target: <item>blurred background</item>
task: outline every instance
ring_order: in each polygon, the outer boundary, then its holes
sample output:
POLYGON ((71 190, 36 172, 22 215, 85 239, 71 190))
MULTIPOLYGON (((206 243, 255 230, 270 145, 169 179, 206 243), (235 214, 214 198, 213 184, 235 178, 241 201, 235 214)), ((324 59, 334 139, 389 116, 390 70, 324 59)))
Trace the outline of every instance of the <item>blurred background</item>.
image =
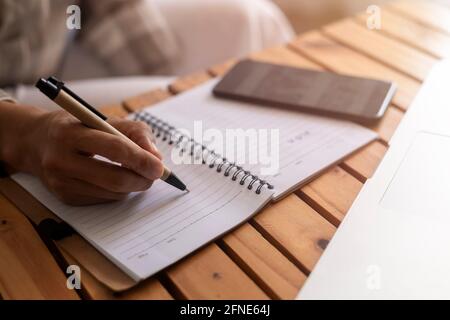
POLYGON ((365 11, 369 5, 381 5, 392 0, 313 0, 273 0, 282 10, 288 18, 297 34, 320 26, 356 13, 365 11))
MULTIPOLYGON (((382 6, 394 0, 186 0, 99 1, 91 0, 85 2, 81 30, 66 30, 66 8, 73 0, 34 0, 35 11, 27 0, 0 0, 0 48, 11 48, 17 51, 4 49, 10 56, 7 64, 0 64, 0 88, 7 86, 17 100, 36 105, 47 105, 48 101, 31 86, 36 78, 52 74, 71 83, 72 87, 95 105, 109 104, 154 88, 166 86, 177 77, 201 71, 213 65, 246 57, 249 53, 286 43, 299 34, 367 10, 370 5, 382 6), (46 19, 48 11, 54 15, 55 19, 46 19), (39 29, 52 31, 39 34, 39 29), (28 45, 15 45, 22 42, 28 45), (38 32, 36 36, 30 30, 38 32)), ((450 0, 433 0, 444 3, 450 6, 450 0)), ((409 0, 412 6, 416 0, 409 0)))

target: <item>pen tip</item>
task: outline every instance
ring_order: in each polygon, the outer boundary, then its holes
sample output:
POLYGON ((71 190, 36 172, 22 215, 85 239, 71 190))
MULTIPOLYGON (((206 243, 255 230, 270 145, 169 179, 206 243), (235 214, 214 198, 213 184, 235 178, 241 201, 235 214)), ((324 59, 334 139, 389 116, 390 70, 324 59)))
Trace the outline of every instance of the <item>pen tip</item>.
POLYGON ((190 191, 190 190, 186 188, 185 190, 188 194, 190 191))

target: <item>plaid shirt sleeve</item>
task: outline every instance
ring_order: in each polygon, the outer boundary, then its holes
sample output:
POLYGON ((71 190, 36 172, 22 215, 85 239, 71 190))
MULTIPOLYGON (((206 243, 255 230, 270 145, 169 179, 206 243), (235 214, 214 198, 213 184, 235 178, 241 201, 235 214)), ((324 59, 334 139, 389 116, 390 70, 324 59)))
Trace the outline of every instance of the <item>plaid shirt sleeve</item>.
POLYGON ((86 1, 81 3, 83 22, 82 21, 80 40, 85 47, 107 65, 111 71, 120 74, 163 74, 171 71, 169 62, 176 58, 178 54, 175 38, 166 22, 153 1, 137 0, 110 0, 108 1, 86 1))

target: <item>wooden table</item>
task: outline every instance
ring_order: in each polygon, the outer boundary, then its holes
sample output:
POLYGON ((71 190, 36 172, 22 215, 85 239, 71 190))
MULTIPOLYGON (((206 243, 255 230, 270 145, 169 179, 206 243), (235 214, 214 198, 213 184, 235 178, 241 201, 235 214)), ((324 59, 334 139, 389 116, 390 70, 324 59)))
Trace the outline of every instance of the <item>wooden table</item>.
MULTIPOLYGON (((429 1, 400 1, 381 8, 382 30, 369 30, 366 26, 366 14, 358 15, 301 35, 285 46, 273 48, 249 55, 251 59, 333 72, 395 81, 398 85, 398 91, 381 122, 371 128, 379 133, 380 138, 278 203, 268 206, 252 219, 216 242, 210 244, 129 291, 117 296, 86 273, 82 273, 82 290, 75 292, 65 288, 65 270, 68 263, 48 241, 44 242, 21 212, 0 194, 0 294, 3 299, 34 298, 78 299, 82 298, 103 299, 293 299, 321 255, 367 178, 371 176, 388 148, 388 142, 431 67, 436 61, 450 54, 450 7, 429 1)), ((102 110, 110 115, 124 116, 128 113, 168 98, 224 73, 235 62, 231 61, 196 74, 178 79, 167 88, 151 91, 102 110)))

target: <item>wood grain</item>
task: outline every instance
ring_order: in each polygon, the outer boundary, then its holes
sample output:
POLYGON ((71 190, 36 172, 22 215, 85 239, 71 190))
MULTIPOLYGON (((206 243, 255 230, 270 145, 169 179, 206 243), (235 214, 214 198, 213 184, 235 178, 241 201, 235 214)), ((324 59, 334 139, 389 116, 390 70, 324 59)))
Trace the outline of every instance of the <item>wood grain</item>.
POLYGON ((172 96, 170 92, 164 89, 154 89, 154 90, 141 94, 137 96, 126 99, 123 103, 124 108, 129 112, 135 112, 147 106, 164 100, 172 96))
POLYGON ((65 275, 59 267, 47 248, 28 220, 23 215, 23 214, 0 194, 0 250, 1 254, 0 263, 0 290, 1 294, 4 299, 79 299, 78 294, 73 290, 69 290, 66 286, 66 279, 65 275))
POLYGON ((238 60, 232 59, 228 61, 226 61, 226 62, 214 65, 208 68, 207 71, 212 77, 221 76, 223 75, 234 66, 237 61, 238 60))
POLYGON ((177 94, 190 89, 210 79, 211 77, 209 73, 205 71, 206 72, 199 72, 194 74, 181 77, 177 79, 172 83, 169 86, 169 91, 174 94, 177 94))
POLYGON ((446 33, 450 34, 450 12, 449 7, 437 3, 433 1, 418 0, 414 1, 414 4, 412 5, 411 1, 394 1, 385 7, 391 9, 407 17, 412 20, 416 21, 424 25, 446 33))
MULTIPOLYGON (((143 300, 169 300, 173 298, 155 277, 146 280, 129 290, 121 293, 115 293, 101 283, 96 279, 87 271, 81 266, 81 275, 82 291, 86 298, 97 300, 120 300, 124 299, 143 300)), ((63 255, 68 264, 77 264, 70 255, 66 255, 63 251, 63 255)))
POLYGON ((386 110, 385 114, 379 122, 375 124, 368 127, 379 133, 380 139, 387 144, 394 133, 404 114, 403 112, 398 109, 390 107, 386 110))
POLYGON ((375 31, 366 28, 360 25, 353 19, 347 19, 334 23, 323 28, 324 32, 335 40, 344 44, 368 56, 420 81, 424 80, 430 69, 438 60, 431 56, 393 39, 387 37, 375 31))
POLYGON ((258 52, 257 52, 250 55, 250 59, 262 62, 266 62, 276 64, 284 65, 301 68, 319 70, 323 69, 321 67, 312 61, 300 55, 293 52, 286 47, 276 47, 268 49, 258 52))
POLYGON ((126 117, 128 113, 124 107, 123 108, 122 104, 116 104, 112 105, 104 106, 98 109, 108 117, 114 117, 121 118, 126 117))
MULTIPOLYGON (((407 18, 390 9, 388 7, 382 9, 382 28, 378 31, 396 39, 437 58, 449 57, 450 53, 450 35, 444 33, 423 25, 413 20, 407 18)), ((366 15, 357 15, 357 21, 364 25, 365 25, 367 17, 366 15)))
POLYGON ((176 287, 182 297, 189 299, 268 299, 269 297, 227 256, 223 252, 216 244, 212 243, 194 253, 166 271, 167 275, 176 287))
POLYGON ((293 264, 274 247, 259 233, 249 224, 246 223, 226 236, 218 242, 222 248, 247 274, 251 274, 252 279, 272 297, 278 299, 294 299, 307 277, 293 264))
POLYGON ((340 167, 334 167, 325 174, 319 177, 304 187, 297 191, 297 193, 302 199, 323 216, 331 223, 337 227, 340 223, 358 194, 362 187, 362 183, 340 167))
POLYGON ((294 194, 293 194, 276 203, 272 204, 255 217, 252 223, 257 230, 267 239, 273 244, 298 267, 306 274, 310 272, 318 260, 335 231, 335 227, 294 194))
POLYGON ((351 156, 344 161, 340 166, 350 173, 356 178, 363 183, 372 176, 382 159, 387 150, 387 148, 384 144, 379 141, 374 141, 360 151, 351 156))

